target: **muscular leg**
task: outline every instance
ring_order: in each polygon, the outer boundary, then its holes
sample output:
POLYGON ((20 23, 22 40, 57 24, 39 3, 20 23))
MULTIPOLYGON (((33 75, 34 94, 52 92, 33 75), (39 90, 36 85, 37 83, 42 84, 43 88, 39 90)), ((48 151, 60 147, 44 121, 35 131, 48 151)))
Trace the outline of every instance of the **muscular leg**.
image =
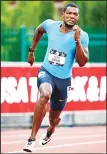
POLYGON ((36 104, 34 112, 33 121, 32 130, 30 138, 35 138, 36 135, 39 129, 43 119, 46 113, 46 106, 49 100, 52 93, 52 88, 50 84, 48 83, 42 83, 39 88, 40 93, 40 97, 36 104))
POLYGON ((56 127, 59 123, 61 119, 59 117, 62 111, 57 111, 50 109, 49 114, 49 119, 50 125, 47 130, 47 134, 49 137, 52 133, 53 135, 53 131, 54 132, 56 127))

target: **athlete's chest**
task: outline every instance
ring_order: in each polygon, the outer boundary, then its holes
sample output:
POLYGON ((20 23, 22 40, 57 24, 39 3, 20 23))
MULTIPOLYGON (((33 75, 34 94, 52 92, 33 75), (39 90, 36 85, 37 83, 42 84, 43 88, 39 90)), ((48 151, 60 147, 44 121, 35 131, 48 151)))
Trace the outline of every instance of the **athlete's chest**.
POLYGON ((64 34, 65 33, 59 32, 61 31, 57 28, 59 27, 54 27, 53 29, 51 28, 49 29, 48 34, 48 40, 52 42, 56 42, 57 44, 57 42, 61 44, 62 45, 70 46, 69 45, 71 46, 72 43, 72 46, 75 46, 74 33, 74 31, 69 32, 64 34))

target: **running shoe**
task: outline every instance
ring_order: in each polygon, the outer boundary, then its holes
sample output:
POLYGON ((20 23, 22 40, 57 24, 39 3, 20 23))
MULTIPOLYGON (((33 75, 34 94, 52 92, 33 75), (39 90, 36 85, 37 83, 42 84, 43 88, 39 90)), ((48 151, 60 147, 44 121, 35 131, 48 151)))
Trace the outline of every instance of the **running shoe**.
POLYGON ((43 134, 39 141, 39 144, 42 146, 46 144, 51 140, 51 136, 52 134, 45 132, 47 133, 43 134))
POLYGON ((32 151, 35 145, 36 141, 35 139, 28 139, 28 141, 24 148, 23 147, 23 151, 29 152, 33 152, 32 151))

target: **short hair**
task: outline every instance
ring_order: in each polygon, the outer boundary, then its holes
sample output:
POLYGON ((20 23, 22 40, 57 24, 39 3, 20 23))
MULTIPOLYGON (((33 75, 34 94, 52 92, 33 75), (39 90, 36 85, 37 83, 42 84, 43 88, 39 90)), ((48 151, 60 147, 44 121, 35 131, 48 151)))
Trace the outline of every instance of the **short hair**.
POLYGON ((65 5, 63 9, 63 12, 65 12, 68 6, 69 7, 73 7, 78 8, 79 11, 79 7, 74 3, 70 3, 66 5, 65 5))

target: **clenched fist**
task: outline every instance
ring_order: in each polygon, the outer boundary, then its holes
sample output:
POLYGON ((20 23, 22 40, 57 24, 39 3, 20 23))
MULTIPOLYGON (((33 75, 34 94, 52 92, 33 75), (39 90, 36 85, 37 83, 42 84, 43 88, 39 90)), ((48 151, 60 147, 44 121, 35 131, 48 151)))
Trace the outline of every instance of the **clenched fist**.
POLYGON ((35 52, 29 52, 28 57, 28 63, 32 66, 35 60, 34 53, 35 52))
POLYGON ((74 37, 75 41, 81 40, 80 39, 80 32, 81 30, 79 26, 78 25, 74 25, 73 29, 74 31, 74 37))

